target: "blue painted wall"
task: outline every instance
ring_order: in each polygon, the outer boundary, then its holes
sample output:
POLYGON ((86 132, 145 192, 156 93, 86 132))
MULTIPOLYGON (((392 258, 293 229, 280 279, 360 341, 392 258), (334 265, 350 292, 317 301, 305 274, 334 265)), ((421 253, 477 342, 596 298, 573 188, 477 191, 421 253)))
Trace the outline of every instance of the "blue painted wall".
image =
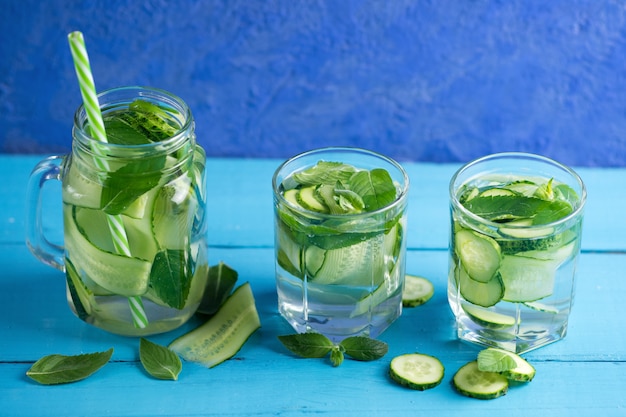
POLYGON ((98 90, 124 85, 150 85, 166 89, 184 98, 195 113, 198 138, 212 156, 285 157, 304 150, 325 145, 355 145, 379 151, 401 160, 428 161, 463 161, 493 152, 515 150, 540 153, 576 166, 626 166, 626 7, 623 1, 588 0, 519 0, 497 1, 475 0, 179 0, 104 0, 82 1, 54 0, 3 0, 0 16, 0 151, 5 153, 64 152, 69 149, 72 114, 81 101, 65 36, 72 30, 84 31, 98 90))

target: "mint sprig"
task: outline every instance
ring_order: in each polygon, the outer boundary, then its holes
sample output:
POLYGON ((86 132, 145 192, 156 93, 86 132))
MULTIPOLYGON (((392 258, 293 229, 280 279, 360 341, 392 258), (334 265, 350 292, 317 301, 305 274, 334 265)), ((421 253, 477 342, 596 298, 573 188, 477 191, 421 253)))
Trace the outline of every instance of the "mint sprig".
POLYGON ((349 337, 336 344, 325 336, 319 333, 310 332, 306 333, 277 336, 278 338, 287 349, 298 356, 305 358, 321 358, 326 357, 330 352, 330 360, 333 366, 338 366, 343 362, 345 355, 359 361, 370 361, 378 359, 384 356, 388 350, 388 345, 384 342, 364 336, 357 336, 349 337))

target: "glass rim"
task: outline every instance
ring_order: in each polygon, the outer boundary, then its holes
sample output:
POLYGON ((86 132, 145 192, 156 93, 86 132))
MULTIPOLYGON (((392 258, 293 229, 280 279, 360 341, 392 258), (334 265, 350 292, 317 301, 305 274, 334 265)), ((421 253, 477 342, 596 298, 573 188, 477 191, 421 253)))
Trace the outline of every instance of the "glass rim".
POLYGON ((356 219, 370 216, 386 212, 396 207, 408 198, 409 186, 410 180, 406 171, 401 164, 396 161, 392 158, 377 152, 362 148, 357 147, 337 146, 326 147, 311 149, 297 154, 287 159, 280 164, 275 171, 272 177, 272 188, 274 196, 283 204, 296 211, 313 215, 316 217, 327 219, 356 219), (289 164, 305 157, 316 154, 328 153, 330 152, 345 152, 361 154, 382 160, 394 167, 401 174, 403 182, 398 194, 392 203, 373 211, 357 213, 338 214, 322 213, 304 208, 300 206, 295 206, 285 198, 283 194, 278 192, 279 188, 278 179, 279 173, 289 164))
POLYGON ((502 223, 491 221, 477 215, 466 209, 460 202, 457 195, 455 185, 457 179, 462 173, 475 166, 481 163, 497 159, 527 159, 553 166, 563 171, 574 179, 580 187, 579 201, 576 207, 567 215, 559 219, 549 223, 526 226, 518 225, 507 225, 507 228, 518 229, 537 229, 558 226, 582 215, 585 206, 587 195, 586 187, 578 173, 571 168, 551 158, 542 155, 525 152, 501 152, 483 156, 470 161, 462 165, 453 175, 449 183, 449 197, 455 209, 460 211, 462 215, 491 228, 498 228, 502 227, 502 223))
POLYGON ((100 148, 110 150, 113 154, 117 150, 122 150, 125 152, 135 150, 139 152, 153 150, 159 148, 169 148, 186 139, 186 134, 193 126, 193 116, 191 110, 184 100, 166 90, 148 86, 122 86, 104 90, 97 94, 98 101, 101 108, 111 105, 128 103, 137 98, 145 97, 165 103, 171 106, 180 112, 184 118, 184 122, 177 130, 175 134, 168 138, 161 141, 144 144, 138 144, 132 145, 103 142, 94 137, 85 129, 87 120, 86 111, 84 103, 80 104, 74 113, 73 132, 78 133, 73 136, 86 146, 92 149, 94 143, 100 148), (118 98, 109 102, 103 101, 103 98, 120 93, 127 93, 131 93, 123 99, 118 98))

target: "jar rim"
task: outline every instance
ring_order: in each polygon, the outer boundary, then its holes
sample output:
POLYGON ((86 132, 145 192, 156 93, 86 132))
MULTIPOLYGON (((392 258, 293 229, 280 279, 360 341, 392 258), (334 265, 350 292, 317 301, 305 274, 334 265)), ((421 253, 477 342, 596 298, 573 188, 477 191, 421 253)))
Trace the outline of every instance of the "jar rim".
POLYGON ((132 145, 103 142, 94 137, 85 128, 87 124, 87 115, 83 102, 74 113, 73 137, 78 140, 85 146, 91 148, 98 146, 105 149, 112 154, 122 150, 126 152, 130 151, 143 152, 150 152, 156 149, 170 149, 180 143, 184 143, 188 136, 188 132, 193 129, 194 120, 190 108, 181 98, 163 89, 145 86, 124 86, 104 90, 97 95, 101 110, 111 108, 122 108, 129 105, 134 99, 141 98, 154 103, 165 104, 181 114, 181 124, 176 133, 170 137, 160 141, 144 144, 136 144, 132 145))

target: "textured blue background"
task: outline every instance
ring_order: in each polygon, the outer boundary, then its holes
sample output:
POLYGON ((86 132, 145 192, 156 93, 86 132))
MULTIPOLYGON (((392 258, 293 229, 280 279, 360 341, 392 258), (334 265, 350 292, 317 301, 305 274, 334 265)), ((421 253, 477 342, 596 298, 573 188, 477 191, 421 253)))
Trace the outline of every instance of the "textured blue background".
POLYGON ((166 89, 184 98, 195 113, 198 137, 211 156, 284 157, 312 148, 329 145, 354 145, 380 151, 400 160, 458 162, 497 151, 514 150, 537 152, 576 166, 626 166, 626 9, 623 1, 569 0, 532 1, 440 0, 225 0, 135 1, 3 0, 0 16, 0 151, 7 153, 62 152, 69 150, 72 115, 81 100, 65 35, 72 30, 84 31, 98 90, 124 85, 149 85, 166 89))

